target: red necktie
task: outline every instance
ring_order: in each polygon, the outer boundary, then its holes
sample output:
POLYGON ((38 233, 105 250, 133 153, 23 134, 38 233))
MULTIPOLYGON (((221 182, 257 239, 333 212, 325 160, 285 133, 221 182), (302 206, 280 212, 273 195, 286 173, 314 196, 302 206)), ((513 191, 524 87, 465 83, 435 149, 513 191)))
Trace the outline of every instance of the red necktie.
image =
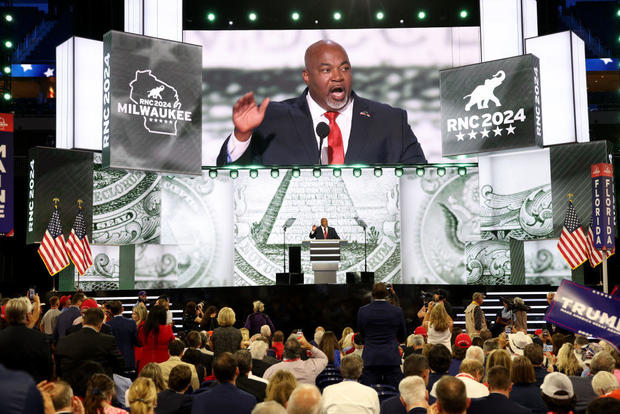
POLYGON ((342 136, 341 131, 338 125, 335 121, 336 118, 339 114, 339 112, 325 112, 325 117, 329 119, 329 123, 330 131, 328 137, 328 164, 344 164, 344 152, 342 136))
POLYGON ((325 229, 324 234, 324 238, 327 239, 327 229, 325 229))

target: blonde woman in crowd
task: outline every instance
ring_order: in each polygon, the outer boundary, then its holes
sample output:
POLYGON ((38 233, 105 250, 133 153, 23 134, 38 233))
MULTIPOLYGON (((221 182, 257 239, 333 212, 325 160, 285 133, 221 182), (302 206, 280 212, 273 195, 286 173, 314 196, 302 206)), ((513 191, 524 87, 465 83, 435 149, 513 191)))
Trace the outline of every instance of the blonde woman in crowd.
POLYGON ((212 347, 215 359, 223 352, 229 352, 233 353, 240 349, 242 340, 243 339, 240 330, 234 327, 236 320, 236 316, 234 310, 229 307, 224 307, 218 312, 217 320, 219 327, 214 330, 211 339, 212 347))
POLYGON ((286 408, 290 395, 297 386, 297 381, 291 372, 283 370, 279 370, 270 378, 266 390, 266 396, 265 401, 269 401, 272 400, 277 402, 286 408))
MULTIPOLYGON (((495 366, 502 366, 506 368, 510 372, 512 368, 512 361, 511 354, 507 350, 503 349, 496 349, 489 354, 487 358, 486 364, 485 373, 487 373, 495 366)), ((487 380, 486 374, 485 376, 485 383, 487 380)))
POLYGON ((574 347, 572 343, 564 343, 560 349, 557 356, 556 364, 555 364, 559 372, 561 372, 569 376, 580 376, 583 370, 583 369, 573 351, 574 347))
POLYGON ((346 336, 355 332, 354 331, 351 327, 345 327, 343 330, 340 340, 338 342, 339 347, 340 345, 340 349, 341 349, 345 348, 343 346, 346 336))
POLYGON ((128 399, 127 401, 129 405, 131 414, 153 414, 157 401, 157 391, 154 382, 148 378, 138 377, 131 386, 128 391, 128 399))
POLYGON ((453 325, 453 321, 446 311, 442 302, 435 303, 430 301, 428 311, 424 317, 423 325, 427 330, 428 337, 427 342, 432 345, 441 344, 445 346, 448 350, 452 349, 451 342, 452 331, 453 325))

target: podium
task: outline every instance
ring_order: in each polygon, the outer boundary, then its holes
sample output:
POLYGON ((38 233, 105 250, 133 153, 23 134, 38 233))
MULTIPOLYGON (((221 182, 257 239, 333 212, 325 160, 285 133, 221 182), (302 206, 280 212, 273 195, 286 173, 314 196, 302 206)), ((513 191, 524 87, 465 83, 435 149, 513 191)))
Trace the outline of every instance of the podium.
POLYGON ((340 257, 340 247, 347 245, 347 241, 336 239, 332 239, 324 240, 320 239, 318 240, 304 240, 302 243, 303 246, 309 246, 311 263, 314 274, 314 284, 337 283, 337 272, 339 267, 340 257))

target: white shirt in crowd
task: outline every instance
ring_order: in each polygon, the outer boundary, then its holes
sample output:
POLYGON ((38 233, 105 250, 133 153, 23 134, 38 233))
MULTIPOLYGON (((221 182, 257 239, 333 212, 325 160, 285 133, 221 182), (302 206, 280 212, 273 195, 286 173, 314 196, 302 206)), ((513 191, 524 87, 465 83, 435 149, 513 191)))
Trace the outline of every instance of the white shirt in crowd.
MULTIPOLYGON (((489 391, 487 387, 483 384, 475 380, 474 377, 469 374, 465 373, 460 373, 455 377, 464 382, 466 389, 466 393, 468 398, 480 398, 485 397, 489 395, 489 391)), ((433 386, 430 395, 436 398, 436 390, 437 382, 433 384, 433 386)))
POLYGON ((351 380, 345 380, 342 382, 326 387, 323 391, 322 397, 324 412, 326 414, 338 414, 342 413, 353 414, 379 414, 380 410, 380 405, 377 392, 372 388, 351 380))

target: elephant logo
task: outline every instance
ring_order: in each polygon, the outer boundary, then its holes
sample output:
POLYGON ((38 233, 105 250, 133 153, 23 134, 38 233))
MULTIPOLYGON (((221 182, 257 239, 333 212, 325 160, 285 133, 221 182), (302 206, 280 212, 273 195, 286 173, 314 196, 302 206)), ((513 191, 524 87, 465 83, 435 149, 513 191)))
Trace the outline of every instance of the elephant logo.
POLYGON ((476 86, 472 93, 463 97, 463 99, 469 98, 469 100, 465 107, 465 111, 470 111, 472 106, 477 105, 477 109, 487 109, 489 101, 491 101, 498 107, 502 106, 499 100, 494 94, 494 89, 498 86, 502 84, 506 77, 505 71, 501 70, 490 78, 485 80, 484 84, 476 86))

